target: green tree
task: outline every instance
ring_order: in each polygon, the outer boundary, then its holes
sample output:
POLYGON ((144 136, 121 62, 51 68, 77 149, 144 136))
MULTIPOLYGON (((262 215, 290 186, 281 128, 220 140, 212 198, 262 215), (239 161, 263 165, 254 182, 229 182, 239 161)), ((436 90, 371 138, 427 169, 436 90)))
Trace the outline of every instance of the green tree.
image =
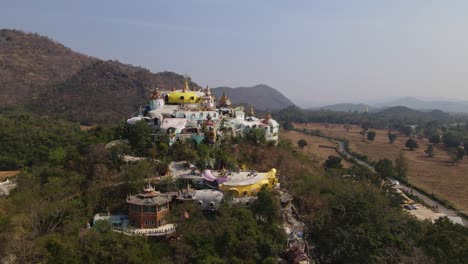
POLYGON ((251 208, 253 213, 256 218, 261 223, 272 224, 276 224, 279 220, 279 207, 278 198, 274 196, 274 194, 270 191, 263 187, 257 195, 257 199, 253 203, 251 208))
POLYGON ((425 151, 426 155, 427 153, 429 157, 434 157, 435 155, 434 147, 433 144, 428 144, 427 149, 425 151))
POLYGON ((435 134, 437 135, 433 135, 429 138, 429 142, 433 144, 439 144, 441 142, 441 138, 440 135, 439 135, 435 134))
POLYGON ((375 141, 374 140, 376 136, 376 132, 374 131, 369 131, 367 134, 367 139, 371 141, 375 141))
POLYGON ((405 146, 408 148, 412 151, 416 148, 420 147, 419 146, 417 142, 412 138, 410 138, 406 141, 405 146))
POLYGON ((151 136, 151 132, 152 132, 149 126, 143 121, 139 121, 133 125, 129 125, 128 128, 127 136, 131 147, 133 152, 138 155, 144 155, 149 147, 151 146, 152 141, 151 136))
POLYGON ((337 156, 330 155, 324 163, 324 167, 327 169, 340 169, 343 167, 341 162, 342 160, 343 159, 337 156))
POLYGON ((371 126, 371 123, 366 121, 367 122, 362 122, 361 125, 362 129, 365 131, 369 130, 371 126))
POLYGON ((454 148, 459 147, 462 141, 462 138, 460 134, 452 131, 450 131, 448 132, 443 134, 442 139, 443 143, 449 148, 454 148))
POLYGON ((289 131, 294 129, 294 127, 291 122, 287 121, 283 123, 282 126, 285 130, 289 131))
POLYGON ((394 177, 395 173, 392 161, 386 158, 380 160, 376 163, 375 168, 376 172, 380 174, 383 177, 394 177))
POLYGON ((308 145, 307 141, 303 139, 299 140, 297 143, 298 147, 302 149, 308 145))
POLYGON ((451 158, 451 160, 453 164, 457 164, 462 161, 463 157, 464 157, 465 153, 464 149, 462 147, 459 147, 455 148, 450 148, 448 151, 448 153, 451 158))
POLYGON ((266 133, 264 129, 256 128, 251 128, 246 134, 246 139, 252 143, 256 144, 265 143, 266 141, 266 136, 265 138, 266 133))
POLYGON ((388 138, 391 144, 393 144, 397 137, 397 135, 393 133, 389 132, 388 133, 388 138))
POLYGON ((410 126, 403 126, 400 131, 402 133, 407 136, 411 136, 411 135, 413 132, 413 128, 410 126))
POLYGON ((434 257, 436 263, 466 263, 468 256, 468 228, 464 227, 461 225, 452 223, 447 217, 443 217, 436 220, 434 224, 430 225, 425 233, 421 243, 428 255, 434 257))
POLYGON ((403 151, 400 151, 399 155, 395 161, 395 176, 398 178, 403 180, 406 179, 408 172, 409 168, 409 164, 407 159, 405 156, 403 151))

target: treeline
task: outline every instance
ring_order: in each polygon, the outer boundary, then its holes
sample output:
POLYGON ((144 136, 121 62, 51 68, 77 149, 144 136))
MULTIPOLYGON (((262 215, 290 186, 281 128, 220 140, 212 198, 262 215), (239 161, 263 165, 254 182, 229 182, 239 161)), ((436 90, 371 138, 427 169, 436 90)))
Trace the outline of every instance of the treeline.
POLYGON ((400 126, 413 125, 420 125, 431 122, 438 122, 442 124, 465 123, 468 121, 468 116, 457 116, 448 114, 438 110, 434 110, 430 112, 423 112, 404 107, 395 107, 376 112, 363 113, 353 112, 339 112, 324 110, 307 110, 293 106, 274 113, 274 117, 278 119, 283 124, 298 123, 318 123, 345 124, 360 125, 365 124, 372 128, 395 128, 400 126))
POLYGON ((428 221, 419 221, 406 213, 402 212, 402 197, 390 186, 382 183, 382 178, 387 171, 378 169, 376 174, 361 166, 354 166, 345 170, 341 165, 341 158, 332 156, 323 164, 326 169, 325 176, 293 175, 287 183, 289 189, 294 195, 298 207, 307 226, 307 237, 309 242, 314 248, 314 258, 320 263, 465 263, 468 256, 468 229, 460 225, 455 224, 446 218, 440 219, 433 224, 428 221))

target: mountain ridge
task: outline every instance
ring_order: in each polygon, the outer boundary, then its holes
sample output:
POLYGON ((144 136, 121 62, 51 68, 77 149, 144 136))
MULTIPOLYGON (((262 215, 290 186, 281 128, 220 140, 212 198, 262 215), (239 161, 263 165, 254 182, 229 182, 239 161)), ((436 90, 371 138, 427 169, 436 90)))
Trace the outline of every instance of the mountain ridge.
POLYGON ((233 104, 237 104, 249 106, 252 105, 256 109, 264 111, 270 111, 284 109, 295 104, 280 92, 277 90, 265 84, 260 84, 255 86, 247 87, 237 87, 233 88, 229 87, 217 87, 212 89, 212 93, 218 98, 222 96, 224 92, 230 99, 233 104))
MULTIPOLYGON (((105 124, 114 123, 128 117, 137 111, 139 106, 145 105, 153 89, 158 88, 164 91, 174 89, 182 89, 185 84, 185 76, 172 72, 164 72, 154 73, 142 67, 125 64, 115 60, 104 60, 76 52, 54 40, 35 33, 28 33, 17 30, 0 29, 0 108, 23 107, 28 110, 41 113, 48 116, 88 124, 105 124)), ((274 110, 294 104, 277 90, 265 85, 258 85, 253 87, 230 88, 224 87, 234 104, 253 104, 256 109, 263 110, 274 110)), ((202 88, 189 78, 189 88, 198 90, 202 88)), ((212 92, 219 98, 222 94, 216 87, 212 92)))

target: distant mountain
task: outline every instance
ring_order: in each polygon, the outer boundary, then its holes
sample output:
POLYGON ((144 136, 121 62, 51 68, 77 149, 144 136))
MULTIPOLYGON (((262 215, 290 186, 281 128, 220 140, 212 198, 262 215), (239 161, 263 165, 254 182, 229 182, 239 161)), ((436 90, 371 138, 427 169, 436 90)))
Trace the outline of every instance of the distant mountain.
POLYGON ((446 112, 459 113, 468 113, 468 101, 460 101, 438 100, 424 100, 413 97, 405 97, 382 103, 374 104, 375 107, 386 107, 399 106, 403 106, 415 109, 426 110, 431 110, 436 109, 441 110, 446 112))
POLYGON ((416 110, 403 106, 398 106, 394 107, 386 108, 373 114, 377 117, 382 118, 386 118, 390 119, 395 118, 411 120, 421 119, 422 120, 447 120, 451 119, 451 114, 447 113, 440 110, 424 111, 420 111, 416 110))
POLYGON ((290 100, 281 93, 275 89, 266 85, 262 84, 251 87, 240 87, 236 88, 224 87, 220 87, 212 89, 212 93, 218 98, 222 96, 223 92, 228 96, 233 104, 246 105, 253 105, 255 109, 262 110, 262 111, 267 110, 273 111, 276 110, 280 110, 288 107, 294 105, 290 100))
MULTIPOLYGON (((153 73, 146 69, 125 64, 115 61, 105 61, 77 53, 66 47, 46 37, 14 30, 0 30, 0 107, 25 106, 33 111, 52 116, 65 118, 69 120, 90 123, 113 123, 127 117, 137 110, 139 105, 145 104, 152 89, 158 87, 163 90, 174 88, 179 89, 183 87, 185 80, 183 76, 171 72, 153 73)), ((196 83, 190 82, 190 88, 200 88, 196 83)))
POLYGON ((343 103, 341 104, 337 104, 329 105, 318 107, 308 108, 311 110, 324 110, 342 112, 364 112, 368 111, 370 112, 375 111, 378 109, 377 108, 364 104, 343 103))

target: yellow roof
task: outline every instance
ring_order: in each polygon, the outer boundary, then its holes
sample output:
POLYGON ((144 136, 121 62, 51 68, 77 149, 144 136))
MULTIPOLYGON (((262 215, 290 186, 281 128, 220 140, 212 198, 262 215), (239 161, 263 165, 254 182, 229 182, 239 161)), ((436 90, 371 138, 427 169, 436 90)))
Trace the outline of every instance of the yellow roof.
POLYGON ((197 103, 201 100, 199 96, 196 92, 192 91, 184 91, 178 90, 176 91, 172 91, 167 94, 168 98, 168 103, 177 103, 175 104, 182 103, 197 103))

